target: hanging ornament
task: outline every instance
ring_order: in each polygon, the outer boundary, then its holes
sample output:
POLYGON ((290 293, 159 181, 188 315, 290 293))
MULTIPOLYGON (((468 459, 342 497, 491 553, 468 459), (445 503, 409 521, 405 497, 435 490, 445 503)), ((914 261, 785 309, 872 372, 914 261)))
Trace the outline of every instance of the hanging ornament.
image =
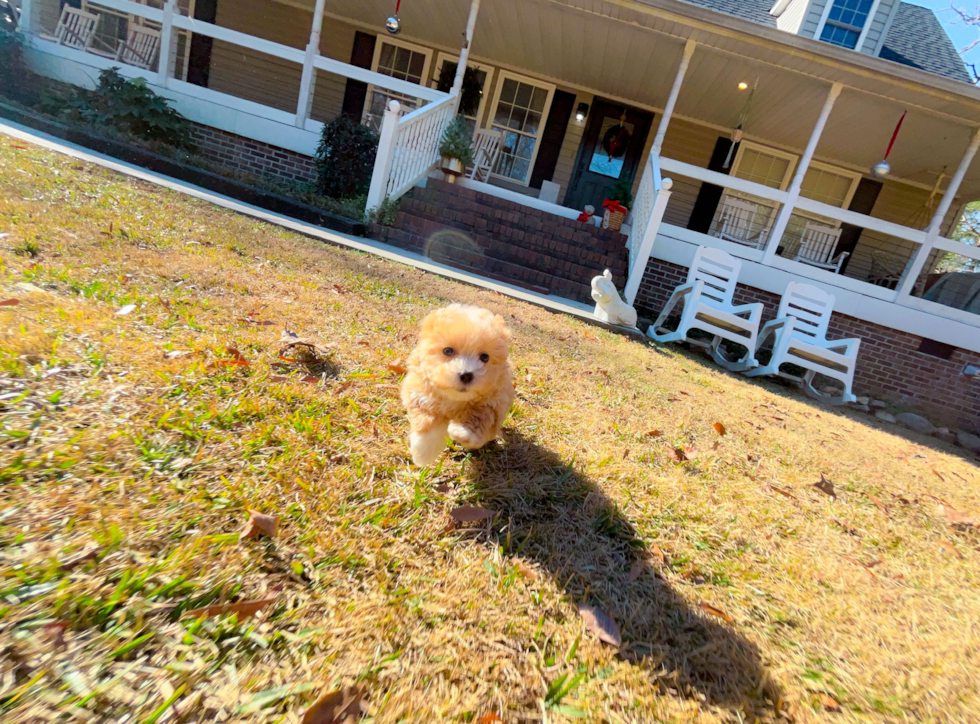
POLYGON ((908 111, 904 111, 894 131, 887 149, 884 159, 872 168, 872 174, 877 178, 885 178, 890 174, 891 168, 888 159, 894 146, 908 111))
POLYGON ((386 29, 390 34, 395 35, 399 34, 401 30, 401 22, 398 13, 399 13, 401 0, 397 0, 395 14, 387 18, 385 25, 386 29))

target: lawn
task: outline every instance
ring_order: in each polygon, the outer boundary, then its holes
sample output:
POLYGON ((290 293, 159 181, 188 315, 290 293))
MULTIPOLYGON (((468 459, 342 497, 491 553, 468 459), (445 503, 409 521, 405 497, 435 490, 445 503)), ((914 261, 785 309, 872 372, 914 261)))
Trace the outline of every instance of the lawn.
POLYGON ((0 137, 0 301, 0 344, 0 720, 129 722, 298 721, 322 693, 359 685, 365 693, 364 722, 975 722, 980 716, 980 554, 978 469, 953 448, 847 412, 817 407, 784 385, 740 379, 681 349, 643 344, 518 301, 301 236, 63 156, 0 137), (503 441, 475 454, 450 449, 437 470, 416 470, 407 458, 407 427, 398 399, 399 373, 423 314, 452 300, 480 304, 505 315, 512 330, 518 397, 503 441), (619 624, 622 647, 602 642, 579 614, 578 604, 593 605, 619 624), (251 511, 280 519, 274 535, 241 536, 251 511), (457 524, 449 513, 464 504, 494 512, 490 521, 457 524), (318 346, 279 350, 286 329, 318 346))

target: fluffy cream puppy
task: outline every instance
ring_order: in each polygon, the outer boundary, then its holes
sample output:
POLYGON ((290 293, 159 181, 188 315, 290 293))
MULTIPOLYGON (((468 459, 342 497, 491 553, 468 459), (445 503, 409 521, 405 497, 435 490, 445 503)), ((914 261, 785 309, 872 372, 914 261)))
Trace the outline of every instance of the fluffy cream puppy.
POLYGON ((509 332, 502 317, 475 306, 454 304, 431 313, 422 321, 419 341, 408 360, 408 370, 402 385, 401 396, 411 425, 410 448, 414 464, 421 466, 430 465, 438 459, 444 448, 447 435, 465 448, 478 449, 497 437, 514 398, 513 374, 508 358, 509 332))

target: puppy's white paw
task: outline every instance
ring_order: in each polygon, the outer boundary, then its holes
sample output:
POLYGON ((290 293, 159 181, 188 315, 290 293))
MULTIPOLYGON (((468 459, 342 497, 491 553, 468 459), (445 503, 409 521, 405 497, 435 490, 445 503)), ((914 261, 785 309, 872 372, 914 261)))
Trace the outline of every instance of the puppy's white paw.
POLYGON ((453 421, 448 427, 448 434, 453 440, 462 446, 469 449, 477 449, 483 446, 487 441, 483 439, 471 430, 453 421))
POLYGON ((416 466, 422 467, 430 465, 438 460, 445 447, 446 430, 445 425, 424 433, 417 433, 413 431, 410 435, 410 449, 413 461, 416 466))

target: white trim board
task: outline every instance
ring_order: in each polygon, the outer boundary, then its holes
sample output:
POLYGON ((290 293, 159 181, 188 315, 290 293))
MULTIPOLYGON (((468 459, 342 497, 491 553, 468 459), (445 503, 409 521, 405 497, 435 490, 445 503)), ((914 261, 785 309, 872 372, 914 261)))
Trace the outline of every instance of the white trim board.
POLYGON ((491 280, 472 273, 437 263, 420 255, 368 239, 355 237, 329 230, 242 202, 101 154, 0 117, 0 134, 33 144, 82 161, 89 162, 119 173, 183 193, 223 208, 255 218, 328 243, 371 254, 381 258, 506 295, 510 297, 541 306, 555 312, 567 314, 592 323, 596 323, 592 306, 553 295, 544 295, 505 283, 491 280))
MULTIPOLYGON (((903 332, 949 344, 980 354, 980 316, 972 315, 971 323, 947 318, 922 310, 921 300, 915 300, 915 306, 904 306, 878 297, 879 288, 857 291, 836 285, 850 283, 841 281, 841 277, 835 275, 834 283, 807 279, 803 280, 821 288, 836 297, 835 312, 903 332)), ((715 246, 715 238, 663 223, 650 257, 689 268, 699 243, 715 246)), ((784 292, 789 282, 801 280, 800 276, 782 268, 768 267, 745 258, 743 253, 742 273, 739 280, 742 284, 780 295, 784 292)), ((880 294, 894 297, 895 291, 880 288, 880 294)), ((807 268, 807 274, 811 277, 819 270, 807 268)), ((959 311, 942 307, 944 311, 955 313, 959 311)))

